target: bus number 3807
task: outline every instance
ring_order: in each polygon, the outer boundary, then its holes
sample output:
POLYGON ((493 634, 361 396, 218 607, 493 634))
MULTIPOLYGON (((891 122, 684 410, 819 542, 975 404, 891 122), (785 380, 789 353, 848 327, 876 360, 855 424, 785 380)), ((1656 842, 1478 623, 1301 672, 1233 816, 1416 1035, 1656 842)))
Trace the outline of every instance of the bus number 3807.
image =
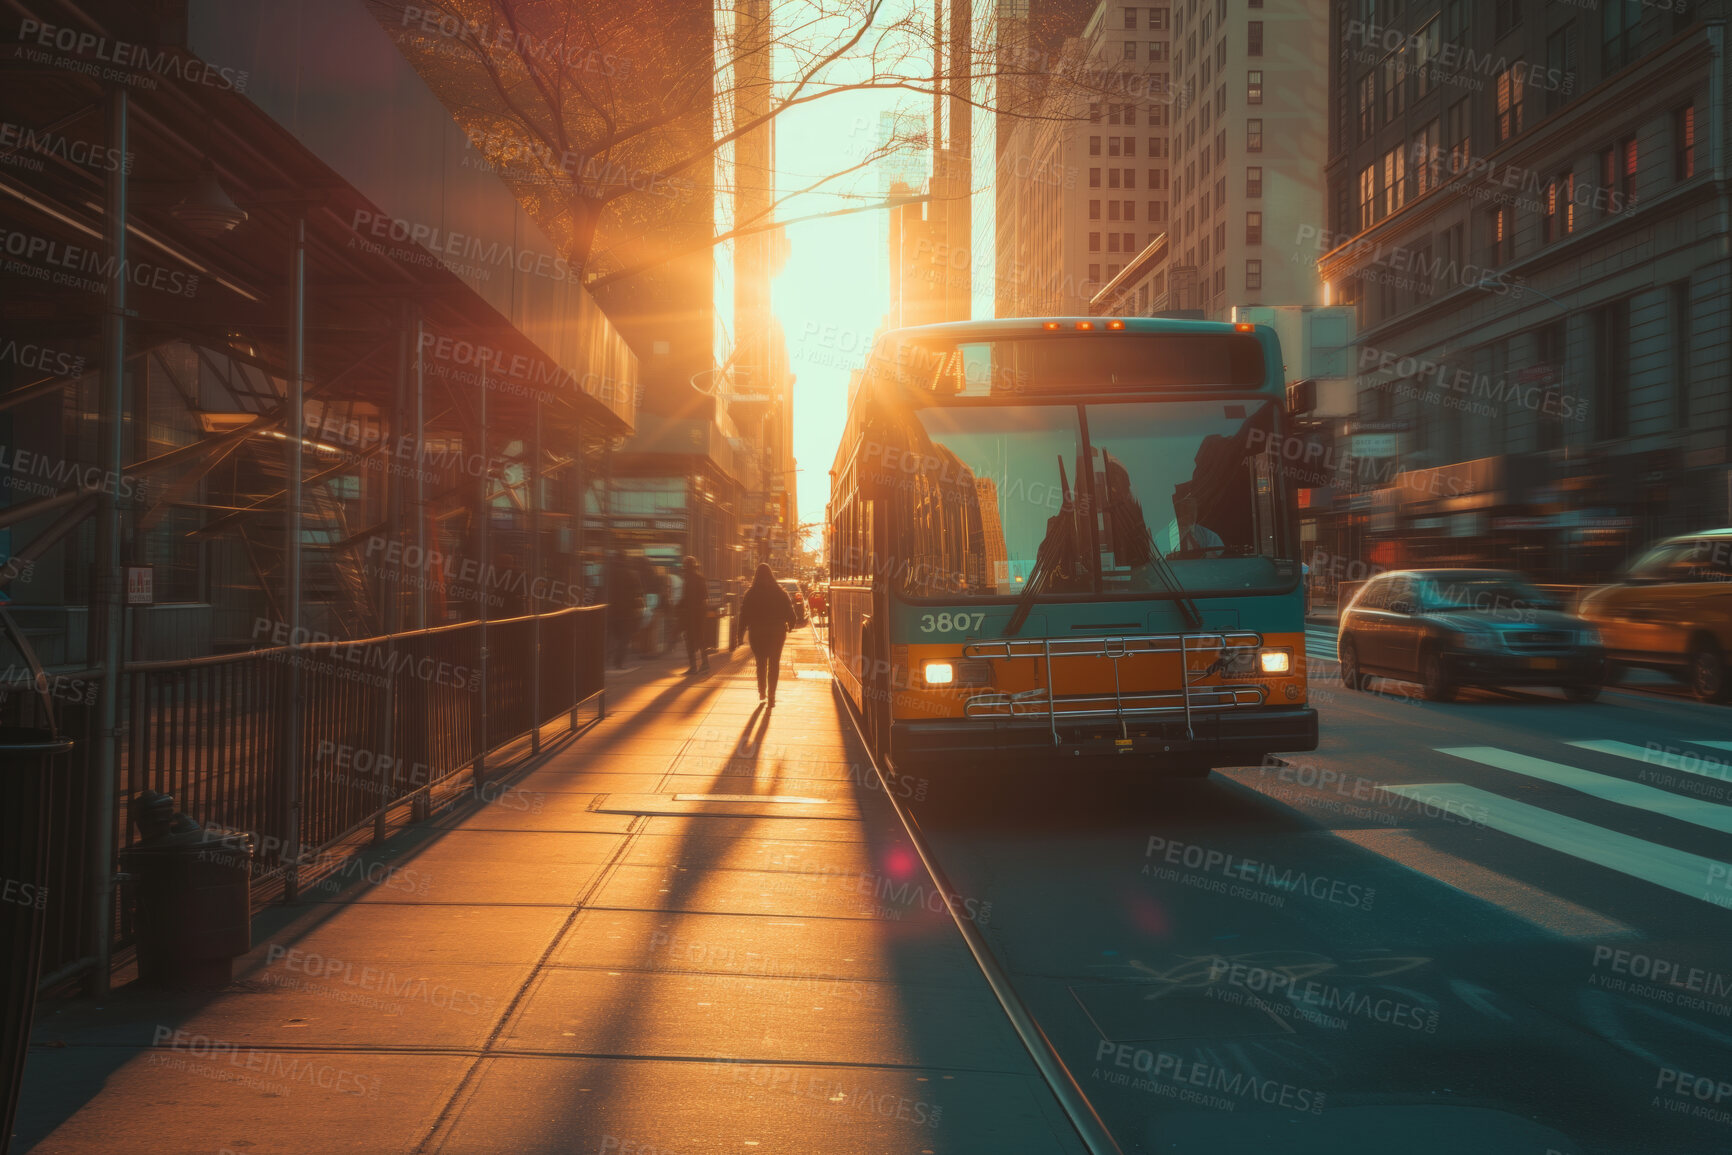
POLYGON ((925 633, 939 632, 946 633, 954 631, 979 630, 983 625, 985 614, 960 612, 954 613, 942 612, 935 615, 930 613, 922 615, 920 622, 921 631, 925 633))

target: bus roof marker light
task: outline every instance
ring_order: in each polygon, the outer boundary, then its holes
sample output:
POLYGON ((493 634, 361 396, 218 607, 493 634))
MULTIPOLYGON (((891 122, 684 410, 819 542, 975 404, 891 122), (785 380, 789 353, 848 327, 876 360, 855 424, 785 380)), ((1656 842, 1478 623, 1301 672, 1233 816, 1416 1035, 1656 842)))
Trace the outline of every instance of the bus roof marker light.
POLYGON ((1078 321, 1075 325, 1075 329, 1081 331, 1091 331, 1095 327, 1093 321, 1078 321))
POLYGON ((1238 322, 1233 325, 1236 332, 1252 332, 1255 328, 1254 324, 1246 322, 1238 322))
POLYGON ((1061 326, 1060 323, 1055 321, 1048 321, 1043 323, 1043 329, 1050 331, 1060 330, 1061 326))
POLYGON ((1109 330, 1125 330, 1125 322, 1122 320, 1114 319, 1107 322, 1105 327, 1109 330))

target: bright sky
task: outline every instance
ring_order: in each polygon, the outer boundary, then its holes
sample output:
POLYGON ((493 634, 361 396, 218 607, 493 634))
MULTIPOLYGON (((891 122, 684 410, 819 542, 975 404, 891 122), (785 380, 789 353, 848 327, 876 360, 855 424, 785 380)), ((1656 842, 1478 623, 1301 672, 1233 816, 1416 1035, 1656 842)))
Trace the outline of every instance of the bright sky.
MULTIPOLYGON (((791 372, 797 377, 793 392, 793 450, 801 472, 797 475, 799 515, 802 522, 821 522, 829 494, 828 472, 843 430, 850 368, 863 365, 867 348, 888 307, 888 269, 885 212, 865 212, 789 226, 789 260, 772 287, 773 307, 786 332, 791 372)), ((780 188, 802 188, 815 175, 847 168, 874 146, 879 111, 894 106, 893 94, 861 92, 844 94, 796 109, 779 118, 777 149, 780 188)), ((843 207, 847 202, 831 195, 815 194, 790 200, 778 214, 784 219, 843 207)), ((848 181, 861 194, 876 195, 877 174, 865 173, 848 181)))
MULTIPOLYGON (((799 517, 802 522, 821 522, 829 495, 828 475, 845 423, 849 370, 861 367, 888 306, 887 212, 869 211, 788 226, 789 256, 783 272, 772 284, 772 307, 784 327, 793 375, 793 448, 797 463, 799 517)), ((929 117, 931 98, 900 90, 841 93, 792 110, 777 119, 777 182, 779 193, 808 186, 815 178, 855 166, 877 144, 880 112, 901 108, 929 117)), ((783 220, 855 205, 880 196, 880 173, 872 167, 831 182, 820 192, 789 199, 777 213, 783 220)), ((976 116, 975 236, 990 235, 991 196, 978 174, 991 171, 992 142, 989 117, 976 116)), ((990 254, 977 255, 974 315, 990 316, 990 254)), ((792 20, 797 4, 777 6, 777 21, 792 20)), ((776 67, 784 76, 791 65, 782 51, 776 67)))

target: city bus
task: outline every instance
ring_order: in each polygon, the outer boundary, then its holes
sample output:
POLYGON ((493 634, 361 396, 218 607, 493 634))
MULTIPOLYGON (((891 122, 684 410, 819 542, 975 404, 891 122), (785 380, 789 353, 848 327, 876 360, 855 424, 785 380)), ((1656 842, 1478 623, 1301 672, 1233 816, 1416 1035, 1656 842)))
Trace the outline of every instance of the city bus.
POLYGON ((1279 458, 1288 420, 1282 356, 1273 330, 1246 323, 1103 317, 976 321, 905 328, 882 335, 857 381, 832 473, 826 528, 830 583, 829 643, 833 674, 874 754, 902 771, 982 759, 995 766, 1068 759, 1080 768, 1111 762, 1136 774, 1200 778, 1216 767, 1259 763, 1269 753, 1314 750, 1318 723, 1307 698, 1296 495, 1284 482, 1279 458))

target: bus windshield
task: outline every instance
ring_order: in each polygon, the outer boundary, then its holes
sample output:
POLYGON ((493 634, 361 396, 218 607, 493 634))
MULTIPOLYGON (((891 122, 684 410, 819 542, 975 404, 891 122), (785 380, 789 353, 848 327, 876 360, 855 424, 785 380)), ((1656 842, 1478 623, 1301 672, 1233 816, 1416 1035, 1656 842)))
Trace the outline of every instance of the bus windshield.
POLYGON ((1270 401, 1189 401, 973 407, 928 407, 913 411, 912 444, 900 472, 896 521, 906 564, 899 585, 907 597, 1016 596, 1039 574, 1041 595, 1148 594, 1269 588, 1288 584, 1293 566, 1276 567, 1292 554, 1279 518, 1278 472, 1267 456, 1276 410, 1270 401))

